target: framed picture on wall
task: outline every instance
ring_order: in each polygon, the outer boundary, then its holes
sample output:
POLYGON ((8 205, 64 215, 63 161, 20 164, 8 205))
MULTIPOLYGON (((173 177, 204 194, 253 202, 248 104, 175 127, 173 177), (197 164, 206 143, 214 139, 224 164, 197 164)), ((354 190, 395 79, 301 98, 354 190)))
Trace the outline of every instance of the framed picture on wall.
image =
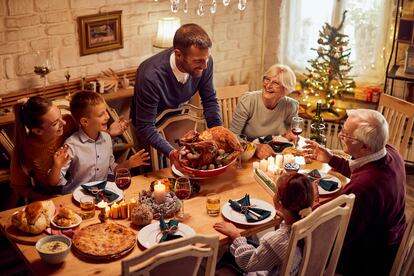
POLYGON ((80 46, 80 55, 82 56, 116 49, 123 48, 123 42, 121 18, 122 11, 115 11, 113 12, 103 13, 92 15, 78 17, 79 42, 80 46))

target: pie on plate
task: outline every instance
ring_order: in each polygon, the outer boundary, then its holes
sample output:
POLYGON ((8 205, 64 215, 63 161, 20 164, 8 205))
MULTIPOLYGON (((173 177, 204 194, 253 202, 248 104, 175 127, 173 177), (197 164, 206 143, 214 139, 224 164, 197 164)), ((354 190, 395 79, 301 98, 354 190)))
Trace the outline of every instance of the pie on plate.
POLYGON ((132 250, 136 243, 136 234, 130 229, 123 225, 115 223, 97 223, 85 227, 79 230, 73 237, 73 246, 81 255, 95 259, 110 259, 117 258, 126 254, 132 250))

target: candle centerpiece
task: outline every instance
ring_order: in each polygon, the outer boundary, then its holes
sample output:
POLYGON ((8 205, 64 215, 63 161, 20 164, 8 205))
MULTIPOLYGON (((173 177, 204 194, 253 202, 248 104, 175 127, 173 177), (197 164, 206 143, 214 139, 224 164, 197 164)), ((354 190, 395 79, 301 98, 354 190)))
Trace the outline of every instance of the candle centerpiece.
POLYGON ((166 189, 165 185, 161 184, 161 183, 159 180, 155 186, 154 184, 154 189, 153 196, 155 200, 158 204, 161 204, 165 202, 166 198, 166 189))

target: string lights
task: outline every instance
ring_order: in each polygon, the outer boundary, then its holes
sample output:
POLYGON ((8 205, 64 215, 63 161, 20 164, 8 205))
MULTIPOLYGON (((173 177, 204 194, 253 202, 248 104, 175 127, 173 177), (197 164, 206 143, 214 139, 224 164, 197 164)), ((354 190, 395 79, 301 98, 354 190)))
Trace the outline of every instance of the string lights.
MULTIPOLYGON (((206 12, 206 10, 209 10, 211 14, 215 14, 217 10, 218 5, 217 2, 221 2, 221 1, 213 0, 198 0, 198 1, 196 8, 196 12, 198 16, 203 16, 206 12)), ((184 13, 188 13, 190 7, 189 0, 170 0, 171 6, 171 12, 176 13, 179 11, 180 7, 184 13)), ((238 0, 238 10, 242 11, 246 10, 247 0, 238 0)), ((231 0, 222 0, 222 5, 226 7, 230 4, 231 0)), ((155 0, 153 1, 157 2, 160 0, 155 0)), ((194 0, 193 3, 197 1, 197 0, 194 0)))

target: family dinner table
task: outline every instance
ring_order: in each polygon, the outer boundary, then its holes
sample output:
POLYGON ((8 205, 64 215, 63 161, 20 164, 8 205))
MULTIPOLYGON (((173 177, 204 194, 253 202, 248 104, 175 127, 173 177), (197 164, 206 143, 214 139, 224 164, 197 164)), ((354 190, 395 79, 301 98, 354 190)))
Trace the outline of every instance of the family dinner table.
MULTIPOLYGON (((230 239, 213 229, 213 224, 225 220, 222 215, 214 217, 206 215, 206 195, 213 192, 218 193, 221 199, 221 206, 227 203, 229 199, 238 199, 249 193, 251 198, 263 200, 273 205, 272 194, 254 179, 252 160, 242 164, 242 168, 230 167, 221 175, 196 181, 200 184, 200 192, 185 201, 185 211, 192 216, 183 222, 193 228, 197 234, 212 235, 218 235, 221 246, 230 243, 230 239)), ((9 234, 7 229, 10 225, 11 217, 13 213, 24 208, 21 207, 0 212, 0 228, 4 235, 8 238, 34 274, 39 275, 121 275, 121 261, 135 256, 146 249, 138 243, 128 255, 116 260, 100 262, 78 258, 74 253, 70 252, 63 263, 56 265, 51 265, 42 261, 33 244, 25 244, 16 240, 14 236, 9 234)), ((174 177, 169 167, 158 171, 133 177, 131 185, 125 192, 124 198, 127 202, 132 198, 137 198, 140 191, 144 189, 148 190, 152 181, 166 177, 174 177)), ((259 225, 245 226, 238 225, 242 235, 247 236, 255 234, 268 228, 272 228, 278 224, 278 220, 275 219, 259 225)), ((72 194, 51 198, 56 206, 64 205, 78 212, 80 208, 78 203, 72 198, 72 194)), ((329 172, 336 176, 342 183, 342 187, 348 180, 337 172, 330 172, 330 166, 314 161, 304 167, 308 170, 317 169, 325 173, 329 172)), ((119 223, 130 227, 137 233, 143 227, 136 227, 127 219, 109 219, 109 221, 119 223)), ((100 211, 96 210, 94 218, 82 221, 80 227, 99 222, 98 217, 100 211)), ((332 195, 328 198, 319 198, 323 202, 336 196, 332 195)), ((33 238, 38 239, 48 234, 43 233, 33 238)))

